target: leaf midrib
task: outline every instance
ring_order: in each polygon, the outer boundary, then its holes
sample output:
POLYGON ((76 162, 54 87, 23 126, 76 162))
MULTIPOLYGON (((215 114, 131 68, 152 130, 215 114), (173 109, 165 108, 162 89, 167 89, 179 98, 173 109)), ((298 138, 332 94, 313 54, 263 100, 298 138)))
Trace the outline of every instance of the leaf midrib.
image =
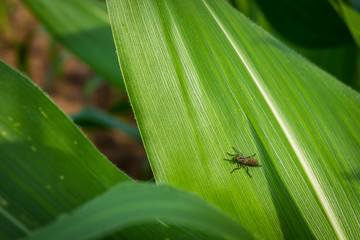
POLYGON ((265 88, 261 85, 261 81, 258 80, 258 74, 255 68, 250 65, 248 60, 231 38, 231 34, 227 32, 224 26, 211 8, 206 2, 206 0, 202 0, 204 6, 208 9, 210 14, 218 25, 239 57, 244 66, 253 80, 264 99, 274 116, 283 132, 288 140, 290 145, 301 164, 306 175, 318 199, 321 203, 322 208, 328 219, 334 231, 339 239, 345 239, 345 235, 340 225, 337 220, 336 216, 332 208, 328 202, 323 191, 320 186, 320 183, 316 179, 315 175, 312 170, 306 159, 305 155, 298 146, 299 146, 294 135, 287 126, 285 119, 281 117, 281 115, 277 109, 275 105, 271 100, 271 96, 266 92, 265 88))

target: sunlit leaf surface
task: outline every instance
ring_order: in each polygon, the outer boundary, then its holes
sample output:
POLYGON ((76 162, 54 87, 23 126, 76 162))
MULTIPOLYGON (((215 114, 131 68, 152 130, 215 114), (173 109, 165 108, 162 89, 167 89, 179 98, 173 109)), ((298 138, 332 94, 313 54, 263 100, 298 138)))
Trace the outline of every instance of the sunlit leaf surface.
POLYGON ((262 237, 269 239, 307 239, 311 238, 326 239, 344 238, 355 239, 360 237, 360 173, 360 95, 310 63, 280 42, 254 25, 224 1, 201 0, 197 1, 154 0, 108 0, 108 8, 121 67, 142 136, 157 182, 165 182, 196 193, 236 219, 246 228, 262 237), (250 169, 253 178, 248 177, 244 168, 229 174, 235 166, 223 160, 233 145, 246 155, 256 154, 256 158, 263 167, 250 169))

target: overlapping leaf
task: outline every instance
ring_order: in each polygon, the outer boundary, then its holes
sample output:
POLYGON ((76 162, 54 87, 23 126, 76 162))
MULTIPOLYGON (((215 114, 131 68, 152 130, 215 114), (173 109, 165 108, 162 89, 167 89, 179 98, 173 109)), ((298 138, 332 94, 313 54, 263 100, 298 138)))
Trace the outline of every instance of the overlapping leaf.
POLYGON ((103 192, 116 183, 130 180, 127 176, 110 163, 85 137, 59 108, 53 103, 31 82, 23 76, 0 61, 0 156, 0 239, 12 239, 29 234, 36 228, 52 221, 61 213, 68 212, 88 200, 103 192))
POLYGON ((352 42, 351 36, 349 31, 344 23, 331 6, 330 1, 324 0, 275 0, 271 1, 263 0, 255 0, 263 11, 270 23, 282 36, 299 45, 311 47, 326 47, 338 45, 348 44, 352 42))
MULTIPOLYGON (((162 226, 169 229, 168 234, 172 239, 175 235, 172 225, 190 228, 190 232, 195 229, 206 233, 201 237, 211 238, 216 237, 223 239, 254 239, 254 236, 242 227, 236 222, 209 204, 186 192, 177 190, 168 186, 158 186, 151 184, 141 184, 128 182, 120 184, 114 187, 109 191, 97 198, 85 204, 67 216, 63 216, 53 223, 46 227, 35 232, 27 239, 85 239, 102 238, 110 234, 118 232, 128 227, 135 226, 139 227, 144 224, 151 223, 161 223, 162 226)), ((152 232, 134 239, 160 239, 160 233, 152 232)), ((190 235, 185 239, 197 239, 190 235)))
POLYGON ((352 35, 355 42, 357 43, 358 47, 360 47, 360 23, 359 25, 360 19, 360 13, 355 9, 349 6, 345 3, 341 1, 339 3, 339 7, 341 8, 343 16, 348 27, 352 35))

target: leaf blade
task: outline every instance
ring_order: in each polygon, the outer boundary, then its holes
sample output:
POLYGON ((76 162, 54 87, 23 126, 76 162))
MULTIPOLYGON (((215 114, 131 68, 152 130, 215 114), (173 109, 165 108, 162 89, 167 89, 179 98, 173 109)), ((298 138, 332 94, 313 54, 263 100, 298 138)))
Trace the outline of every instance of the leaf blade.
POLYGON ((142 184, 131 182, 119 184, 97 198, 82 206, 67 216, 60 217, 57 221, 42 229, 34 233, 29 239, 45 239, 52 238, 57 239, 100 238, 119 231, 129 226, 140 225, 149 222, 160 223, 164 225, 173 224, 191 227, 222 236, 234 239, 254 239, 254 236, 220 211, 219 211, 209 204, 195 196, 186 192, 177 190, 171 187, 164 185, 157 186, 152 184, 142 184))
POLYGON ((120 62, 129 94, 156 180, 168 183, 197 193, 239 221, 242 225, 261 236, 268 238, 289 238, 293 237, 333 239, 339 237, 354 237, 359 235, 357 228, 360 198, 352 193, 360 190, 356 184, 346 181, 347 174, 357 180, 356 170, 359 166, 356 157, 359 152, 359 99, 358 93, 345 86, 307 61, 284 45, 258 28, 226 4, 219 1, 155 1, 113 1, 108 1, 108 8, 120 62), (232 168, 221 160, 233 145, 248 156, 257 153, 258 159, 264 167, 250 170, 255 179, 251 179, 243 172, 228 174, 232 168), (346 172, 339 171, 340 165, 346 172))
POLYGON ((70 1, 26 0, 22 1, 29 7, 56 38, 91 67, 103 76, 114 86, 124 90, 125 88, 116 57, 114 44, 112 39, 111 32, 105 5, 101 2, 80 0, 70 1))
POLYGON ((37 227, 49 222, 59 214, 73 209, 82 203, 105 191, 109 187, 120 181, 129 181, 129 177, 117 169, 99 152, 94 147, 64 113, 30 81, 25 77, 0 61, 0 76, 1 96, 0 107, 2 111, 0 118, 0 150, 1 154, 0 169, 0 179, 2 183, 0 189, 1 224, 5 238, 14 238, 28 234, 37 227))

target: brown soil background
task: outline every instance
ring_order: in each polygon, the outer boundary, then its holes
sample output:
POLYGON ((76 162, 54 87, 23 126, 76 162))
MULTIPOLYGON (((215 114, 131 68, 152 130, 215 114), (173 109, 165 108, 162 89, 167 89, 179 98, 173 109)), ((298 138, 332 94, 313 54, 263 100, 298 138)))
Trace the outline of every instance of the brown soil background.
MULTIPOLYGON (((40 23, 39 23, 31 12, 17 0, 7 1, 7 19, 0 19, 0 59, 25 74, 50 96, 53 101, 67 114, 75 113, 87 106, 94 107, 101 110, 106 111, 119 101, 128 102, 126 94, 119 91, 105 83, 102 83, 91 96, 85 96, 84 91, 86 84, 96 75, 92 70, 70 53, 61 45, 53 40, 40 23), (59 72, 52 77, 53 66, 51 60, 51 49, 52 43, 57 54, 62 54, 66 56, 59 72)), ((124 133, 116 130, 82 129, 83 131, 101 152, 112 162, 123 171, 133 178, 140 180, 148 180, 152 178, 150 167, 148 163, 143 145, 124 133)), ((124 112, 117 117, 136 126, 136 122, 131 110, 124 112)))

